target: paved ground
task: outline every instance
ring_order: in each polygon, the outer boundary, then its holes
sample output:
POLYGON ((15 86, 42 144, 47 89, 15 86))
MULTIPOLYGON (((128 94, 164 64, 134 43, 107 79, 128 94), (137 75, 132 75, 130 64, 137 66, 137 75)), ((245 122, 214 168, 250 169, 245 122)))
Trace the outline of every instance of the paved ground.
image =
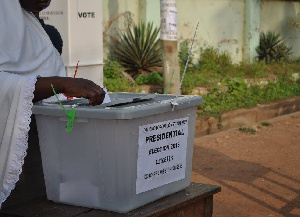
POLYGON ((257 134, 252 134, 240 132, 236 129, 222 132, 217 134, 206 136, 195 140, 192 180, 194 182, 218 185, 222 186, 222 192, 216 195, 214 201, 214 217, 278 217, 276 216, 292 217, 300 216, 300 112, 295 113, 268 120, 272 125, 259 128, 257 134))

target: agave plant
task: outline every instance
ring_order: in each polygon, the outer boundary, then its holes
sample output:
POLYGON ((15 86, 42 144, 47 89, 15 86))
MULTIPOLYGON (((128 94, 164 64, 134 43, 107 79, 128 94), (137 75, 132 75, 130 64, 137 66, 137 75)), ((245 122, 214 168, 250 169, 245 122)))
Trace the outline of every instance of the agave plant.
POLYGON ((281 38, 280 34, 273 32, 267 32, 267 34, 263 33, 261 33, 260 38, 260 44, 256 49, 258 56, 259 60, 263 60, 268 64, 272 61, 274 61, 287 60, 289 55, 292 53, 290 52, 292 48, 287 46, 284 39, 282 38, 281 38))
POLYGON ((128 28, 124 34, 120 34, 119 39, 115 43, 115 48, 114 52, 115 58, 121 65, 121 66, 125 68, 126 72, 130 74, 134 79, 140 74, 147 74, 157 68, 162 66, 162 56, 158 36, 160 29, 159 27, 154 28, 152 21, 146 25, 143 23, 136 25, 134 24, 132 29, 128 28))

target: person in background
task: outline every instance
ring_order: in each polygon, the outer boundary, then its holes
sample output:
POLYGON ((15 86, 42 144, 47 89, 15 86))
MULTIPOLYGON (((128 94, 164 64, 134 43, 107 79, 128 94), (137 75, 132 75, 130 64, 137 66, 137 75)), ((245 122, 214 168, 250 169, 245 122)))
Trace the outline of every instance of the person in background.
MULTIPOLYGON (((60 54, 60 55, 62 54, 63 46, 63 41, 61 36, 58 30, 53 26, 45 23, 43 19, 40 19, 39 13, 41 12, 39 11, 35 11, 37 12, 34 12, 35 17, 37 18, 44 29, 48 35, 53 45, 57 50, 60 54)), ((51 1, 52 0, 48 0, 48 2, 46 6, 42 9, 45 9, 50 5, 51 1)))
POLYGON ((38 21, 32 12, 40 11, 49 4, 48 0, 1 0, 0 15, 0 123, 0 207, 10 194, 19 179, 26 154, 28 145, 28 134, 30 126, 33 103, 53 96, 51 85, 53 85, 57 93, 64 93, 69 96, 74 97, 83 97, 89 99, 90 105, 98 105, 102 103, 105 97, 105 93, 100 86, 89 80, 77 78, 67 78, 65 68, 60 55, 54 47, 47 34, 38 21))

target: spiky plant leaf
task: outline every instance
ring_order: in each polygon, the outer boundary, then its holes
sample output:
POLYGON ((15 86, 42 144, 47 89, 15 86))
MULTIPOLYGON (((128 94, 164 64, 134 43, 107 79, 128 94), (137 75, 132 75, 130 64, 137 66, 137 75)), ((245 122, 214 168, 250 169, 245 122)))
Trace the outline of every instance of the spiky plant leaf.
POLYGON ((273 32, 267 32, 266 34, 261 32, 260 37, 260 44, 256 49, 258 56, 259 60, 263 60, 268 64, 272 61, 278 61, 283 60, 281 59, 287 60, 289 55, 292 53, 290 52, 292 48, 287 46, 284 39, 282 38, 281 38, 280 34, 273 32))
POLYGON ((138 25, 133 25, 133 29, 127 29, 125 33, 119 35, 119 38, 115 44, 115 57, 118 62, 125 68, 126 72, 130 74, 134 78, 143 73, 147 73, 153 71, 153 68, 162 66, 162 58, 159 39, 158 40, 158 36, 160 29, 159 27, 154 28, 152 23, 148 23, 146 26, 143 22, 138 25))

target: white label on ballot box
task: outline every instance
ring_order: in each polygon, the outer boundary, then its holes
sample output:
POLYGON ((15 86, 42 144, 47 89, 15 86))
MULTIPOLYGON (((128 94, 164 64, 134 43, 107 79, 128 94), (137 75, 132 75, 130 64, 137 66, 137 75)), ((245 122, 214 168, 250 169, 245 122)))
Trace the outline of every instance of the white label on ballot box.
POLYGON ((180 180, 185 178, 186 158, 188 131, 188 117, 184 118, 172 120, 141 126, 139 128, 139 145, 137 167, 136 194, 142 193, 161 186, 180 180))

